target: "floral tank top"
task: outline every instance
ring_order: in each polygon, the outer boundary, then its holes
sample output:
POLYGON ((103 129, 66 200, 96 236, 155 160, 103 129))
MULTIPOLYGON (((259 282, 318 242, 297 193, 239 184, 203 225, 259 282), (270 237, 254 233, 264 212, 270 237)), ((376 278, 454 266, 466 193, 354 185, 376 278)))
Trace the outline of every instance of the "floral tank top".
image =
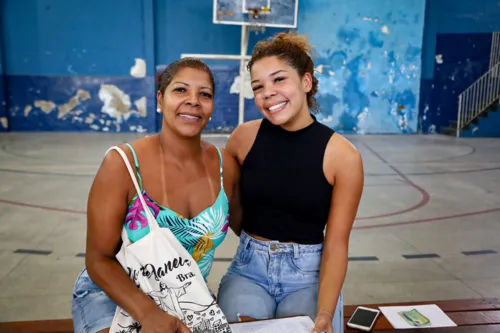
MULTIPOLYGON (((223 177, 222 156, 220 150, 216 147, 219 154, 220 172, 220 190, 216 200, 211 206, 205 209, 196 216, 190 219, 184 217, 170 209, 155 202, 146 192, 143 188, 139 165, 136 153, 130 144, 127 144, 133 154, 139 186, 141 190, 147 205, 161 228, 169 228, 174 235, 191 255, 197 263, 205 279, 209 275, 212 265, 216 248, 222 243, 226 236, 229 225, 229 203, 223 185, 223 177)), ((129 205, 125 221, 125 227, 129 238, 131 242, 135 242, 143 237, 149 232, 149 228, 144 210, 137 194, 136 194, 129 205)))

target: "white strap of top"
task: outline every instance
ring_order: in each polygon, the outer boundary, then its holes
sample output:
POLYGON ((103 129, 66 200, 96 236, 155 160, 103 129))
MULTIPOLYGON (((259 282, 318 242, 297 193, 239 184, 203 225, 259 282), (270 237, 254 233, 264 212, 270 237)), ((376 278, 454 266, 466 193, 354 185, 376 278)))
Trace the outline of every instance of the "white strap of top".
MULTIPOLYGON (((135 188, 138 196, 140 200, 146 216, 150 230, 158 229, 159 227, 157 222, 146 203, 139 186, 133 170, 127 156, 123 150, 117 146, 113 146, 107 150, 106 155, 112 150, 116 150, 121 156, 127 168, 135 188)), ((125 227, 123 227, 122 232, 122 241, 127 245, 130 243, 125 227)))

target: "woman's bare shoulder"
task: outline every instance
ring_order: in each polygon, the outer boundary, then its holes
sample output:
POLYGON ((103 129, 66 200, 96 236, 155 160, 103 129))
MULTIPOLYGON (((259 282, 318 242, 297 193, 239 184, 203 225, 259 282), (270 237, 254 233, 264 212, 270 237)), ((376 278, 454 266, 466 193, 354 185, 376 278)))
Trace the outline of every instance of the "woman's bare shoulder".
POLYGON ((239 125, 231 134, 227 142, 226 147, 229 153, 235 157, 240 164, 242 163, 253 145, 254 142, 262 122, 262 119, 257 120, 249 121, 239 125))
POLYGON ((329 141, 325 151, 324 166, 325 175, 329 181, 333 183, 336 175, 340 173, 342 169, 349 169, 362 167, 362 158, 360 153, 356 146, 350 142, 347 138, 338 133, 334 133, 329 141))

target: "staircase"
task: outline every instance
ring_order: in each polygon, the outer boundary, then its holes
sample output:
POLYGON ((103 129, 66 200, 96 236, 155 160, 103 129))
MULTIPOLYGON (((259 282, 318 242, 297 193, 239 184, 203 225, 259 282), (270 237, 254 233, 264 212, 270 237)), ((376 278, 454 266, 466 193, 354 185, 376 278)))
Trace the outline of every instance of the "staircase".
POLYGON ((459 95, 457 120, 451 121, 449 126, 441 128, 441 134, 461 136, 497 136, 496 133, 500 136, 500 115, 499 105, 500 97, 500 32, 495 32, 492 37, 492 41, 489 70, 459 95), (499 120, 494 130, 489 127, 487 118, 499 120), (481 130, 483 126, 489 128, 485 131, 481 130))
POLYGON ((451 121, 448 127, 441 128, 441 133, 443 134, 460 137, 500 137, 500 105, 498 100, 488 107, 469 123, 461 127, 458 134, 457 131, 457 121, 451 121))

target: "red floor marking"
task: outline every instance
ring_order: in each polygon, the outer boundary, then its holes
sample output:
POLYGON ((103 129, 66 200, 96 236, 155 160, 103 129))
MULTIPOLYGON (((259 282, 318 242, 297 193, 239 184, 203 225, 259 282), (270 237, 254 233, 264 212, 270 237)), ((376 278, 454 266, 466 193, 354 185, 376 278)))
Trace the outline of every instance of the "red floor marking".
POLYGON ((456 214, 438 217, 432 217, 412 220, 408 221, 391 223, 378 225, 365 226, 353 227, 353 229, 368 229, 383 228, 397 226, 416 224, 440 221, 456 218, 460 218, 470 216, 485 214, 496 212, 500 212, 500 207, 479 211, 456 214))
MULTIPOLYGON (((357 221, 362 220, 375 219, 379 218, 399 215, 413 211, 427 205, 430 199, 430 196, 427 191, 410 180, 409 178, 396 168, 389 164, 386 160, 370 147, 365 144, 363 145, 374 154, 378 158, 396 172, 402 179, 404 184, 406 184, 414 188, 421 193, 422 197, 421 201, 414 206, 395 212, 372 216, 362 217, 356 219, 357 221)), ((354 226, 353 229, 372 229, 415 224, 432 222, 477 215, 490 213, 500 211, 500 207, 496 208, 479 211, 456 214, 446 216, 425 218, 407 221, 376 225, 364 226, 354 226)), ((25 203, 14 201, 0 199, 0 203, 24 207, 34 208, 43 210, 61 212, 79 214, 86 214, 86 211, 73 210, 25 203)))
POLYGON ((53 211, 69 213, 80 214, 86 214, 86 211, 82 211, 67 209, 52 207, 40 205, 26 203, 15 201, 0 199, 0 203, 8 204, 18 206, 24 207, 35 208, 49 211, 53 211))
POLYGON ((396 168, 388 163, 385 159, 369 146, 363 143, 362 143, 367 149, 385 164, 387 165, 402 178, 403 182, 408 185, 420 192, 422 197, 420 202, 408 208, 398 211, 392 213, 388 213, 372 216, 364 217, 360 217, 355 220, 363 220, 374 219, 393 216, 400 215, 419 209, 423 207, 428 204, 430 200, 430 196, 427 191, 410 180, 409 178, 396 168))
MULTIPOLYGON (((470 212, 437 217, 433 217, 413 220, 407 221, 390 223, 386 224, 365 226, 356 226, 352 229, 368 229, 383 228, 395 226, 414 224, 425 223, 450 219, 484 214, 496 212, 500 212, 500 207, 494 208, 480 211, 470 212)), ((85 211, 72 210, 68 209, 64 209, 53 207, 31 204, 8 200, 0 199, 0 203, 11 205, 31 208, 40 209, 48 211, 52 211, 77 214, 86 214, 85 211)))

